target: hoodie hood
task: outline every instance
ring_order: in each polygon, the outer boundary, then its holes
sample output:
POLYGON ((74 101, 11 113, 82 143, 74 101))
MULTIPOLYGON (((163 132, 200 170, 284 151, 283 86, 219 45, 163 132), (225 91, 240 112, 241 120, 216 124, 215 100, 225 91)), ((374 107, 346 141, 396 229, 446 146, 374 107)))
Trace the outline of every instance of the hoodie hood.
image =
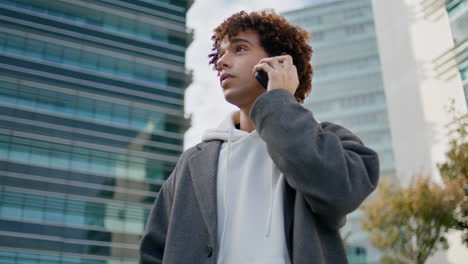
MULTIPOLYGON (((250 135, 254 135, 258 136, 257 130, 254 130, 250 133, 236 128, 234 124, 240 124, 240 111, 238 110, 232 112, 221 122, 217 128, 207 129, 202 136, 202 141, 221 140, 227 144, 227 153, 224 160, 218 161, 226 164, 224 173, 226 176, 223 195, 226 206, 224 208, 224 223, 221 235, 221 245, 224 242, 226 223, 228 211, 227 207, 229 203, 226 201, 227 193, 227 187, 229 184, 230 163, 231 143, 232 143, 250 135)), ((265 233, 265 237, 269 237, 271 232, 272 218, 272 214, 275 198, 275 194, 280 191, 279 187, 283 184, 283 175, 272 161, 272 174, 269 178, 270 192, 270 199, 267 218, 265 224, 266 228, 265 233), (279 177, 274 176, 279 173, 279 177)))
MULTIPOLYGON (((240 124, 240 111, 239 110, 231 112, 216 128, 207 129, 202 136, 202 141, 221 140, 223 141, 234 142, 240 139, 245 136, 249 135, 250 133, 236 128, 234 124, 240 124)), ((253 130, 251 133, 256 133, 256 130, 253 130)))

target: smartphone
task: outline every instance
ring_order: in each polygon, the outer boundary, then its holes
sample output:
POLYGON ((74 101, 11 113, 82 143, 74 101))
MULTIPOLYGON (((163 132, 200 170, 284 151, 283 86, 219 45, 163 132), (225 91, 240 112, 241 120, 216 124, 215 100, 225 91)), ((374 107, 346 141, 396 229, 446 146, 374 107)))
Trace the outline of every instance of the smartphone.
MULTIPOLYGON (((261 70, 257 71, 256 70, 255 77, 265 89, 267 89, 269 78, 268 80, 268 75, 265 71, 261 70)), ((279 55, 273 54, 268 57, 280 56, 279 55)))
POLYGON ((261 70, 257 71, 256 70, 255 76, 256 78, 265 89, 267 89, 268 83, 268 75, 265 71, 261 70))

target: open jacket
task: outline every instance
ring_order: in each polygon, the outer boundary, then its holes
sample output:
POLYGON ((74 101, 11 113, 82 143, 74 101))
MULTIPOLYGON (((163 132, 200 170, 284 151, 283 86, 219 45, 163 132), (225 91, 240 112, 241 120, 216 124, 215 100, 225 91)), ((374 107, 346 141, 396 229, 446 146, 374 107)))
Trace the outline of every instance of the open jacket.
MULTIPOLYGON (((268 153, 275 164, 284 175, 286 182, 283 201, 284 209, 284 228, 289 255, 293 264, 348 263, 339 230, 346 223, 346 215, 355 210, 376 187, 379 176, 379 163, 377 153, 362 144, 360 140, 349 131, 338 125, 326 122, 320 123, 316 121, 311 111, 305 108, 285 89, 276 89, 260 95, 252 106, 250 117, 260 137, 266 142, 268 153)), ((164 263, 169 264, 215 264, 218 252, 217 235, 216 177, 221 140, 205 141, 185 151, 180 157, 174 170, 162 187, 149 217, 140 247, 140 264, 164 263)))

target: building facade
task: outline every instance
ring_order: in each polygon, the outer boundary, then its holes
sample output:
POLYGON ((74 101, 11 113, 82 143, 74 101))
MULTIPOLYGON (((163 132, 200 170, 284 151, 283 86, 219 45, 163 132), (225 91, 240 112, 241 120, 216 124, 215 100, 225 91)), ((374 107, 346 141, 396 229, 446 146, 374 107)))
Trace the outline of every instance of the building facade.
MULTIPOLYGON (((415 177, 422 175, 428 175, 438 179, 437 163, 443 161, 448 142, 446 124, 451 120, 447 109, 453 99, 455 109, 462 113, 467 113, 465 99, 459 78, 447 78, 441 76, 436 57, 454 46, 450 28, 464 12, 457 11, 449 20, 445 12, 435 14, 428 5, 438 1, 423 1, 401 0, 390 1, 370 0, 335 0, 284 13, 289 20, 309 30, 313 38, 311 42, 314 49, 312 64, 315 69, 312 92, 305 102, 305 106, 309 108, 319 120, 336 122, 348 128, 359 136, 365 144, 376 150, 379 154, 381 162, 381 178, 388 178, 405 186, 415 177)), ((350 234, 347 240, 349 247, 348 257, 351 263, 377 263, 381 254, 369 245, 366 233, 360 230, 360 212, 356 211, 349 216, 348 223, 343 229, 343 235, 350 234)), ((447 255, 443 252, 439 252, 428 263, 447 263, 447 255)), ((463 75, 464 52, 455 53, 463 56, 451 60, 461 62, 459 68, 451 66, 458 75, 458 68, 463 75)), ((456 256, 450 259, 450 250, 448 254, 451 263, 460 263, 456 256)), ((454 33, 455 43, 458 35, 454 33)), ((465 47, 466 43, 458 46, 465 47)), ((459 27, 461 32, 467 33, 459 27)))
MULTIPOLYGON (((283 14, 289 20, 311 32, 312 38, 311 44, 314 50, 312 58, 312 64, 314 71, 312 86, 312 91, 305 101, 304 106, 310 109, 318 120, 335 122, 349 129, 360 137, 364 143, 378 152, 381 164, 381 175, 396 180, 395 174, 396 168, 394 163, 391 130, 388 120, 387 108, 374 22, 371 0, 355 0, 353 1, 334 1, 310 6, 300 10, 288 12, 283 14)), ((349 216, 347 224, 342 231, 343 235, 350 234, 348 238, 348 258, 351 263, 377 263, 379 257, 377 251, 371 247, 364 232, 361 231, 359 220, 362 212, 356 211, 349 216)))
POLYGON ((464 0, 424 0, 419 3, 425 18, 433 21, 437 21, 447 17, 451 32, 453 43, 449 48, 437 56, 433 61, 436 74, 438 78, 448 81, 455 79, 456 81, 461 80, 464 93, 465 102, 468 106, 468 94, 467 67, 468 63, 467 59, 468 55, 467 46, 468 32, 466 29, 468 26, 468 1, 464 0))
POLYGON ((437 59, 439 62, 441 58, 446 58, 449 53, 452 61, 456 61, 455 62, 456 67, 459 71, 464 91, 465 99, 466 104, 468 105, 468 33, 468 0, 450 0, 445 2, 445 6, 448 14, 454 42, 454 47, 437 59))
POLYGON ((191 73, 185 69, 185 50, 192 40, 192 32, 186 28, 185 16, 193 1, 189 0, 3 0, 0 4, 0 263, 94 264, 107 263, 132 264, 138 262, 138 247, 152 204, 161 185, 170 174, 183 150, 183 135, 190 125, 190 119, 184 116, 184 91, 191 81, 191 73))

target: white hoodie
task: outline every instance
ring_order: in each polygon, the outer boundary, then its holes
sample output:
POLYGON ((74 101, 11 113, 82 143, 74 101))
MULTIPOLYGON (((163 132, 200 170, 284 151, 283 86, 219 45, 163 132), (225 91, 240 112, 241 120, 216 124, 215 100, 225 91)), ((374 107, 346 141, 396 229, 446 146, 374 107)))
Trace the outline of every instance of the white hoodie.
POLYGON ((218 241, 219 245, 218 264, 231 264, 247 263, 254 264, 291 264, 285 240, 283 206, 284 180, 283 175, 275 165, 267 152, 266 143, 261 139, 256 130, 249 133, 235 128, 234 124, 240 124, 240 111, 234 111, 215 129, 208 129, 203 135, 202 140, 207 141, 215 139, 219 139, 224 141, 221 147, 217 173, 217 183, 218 241))

